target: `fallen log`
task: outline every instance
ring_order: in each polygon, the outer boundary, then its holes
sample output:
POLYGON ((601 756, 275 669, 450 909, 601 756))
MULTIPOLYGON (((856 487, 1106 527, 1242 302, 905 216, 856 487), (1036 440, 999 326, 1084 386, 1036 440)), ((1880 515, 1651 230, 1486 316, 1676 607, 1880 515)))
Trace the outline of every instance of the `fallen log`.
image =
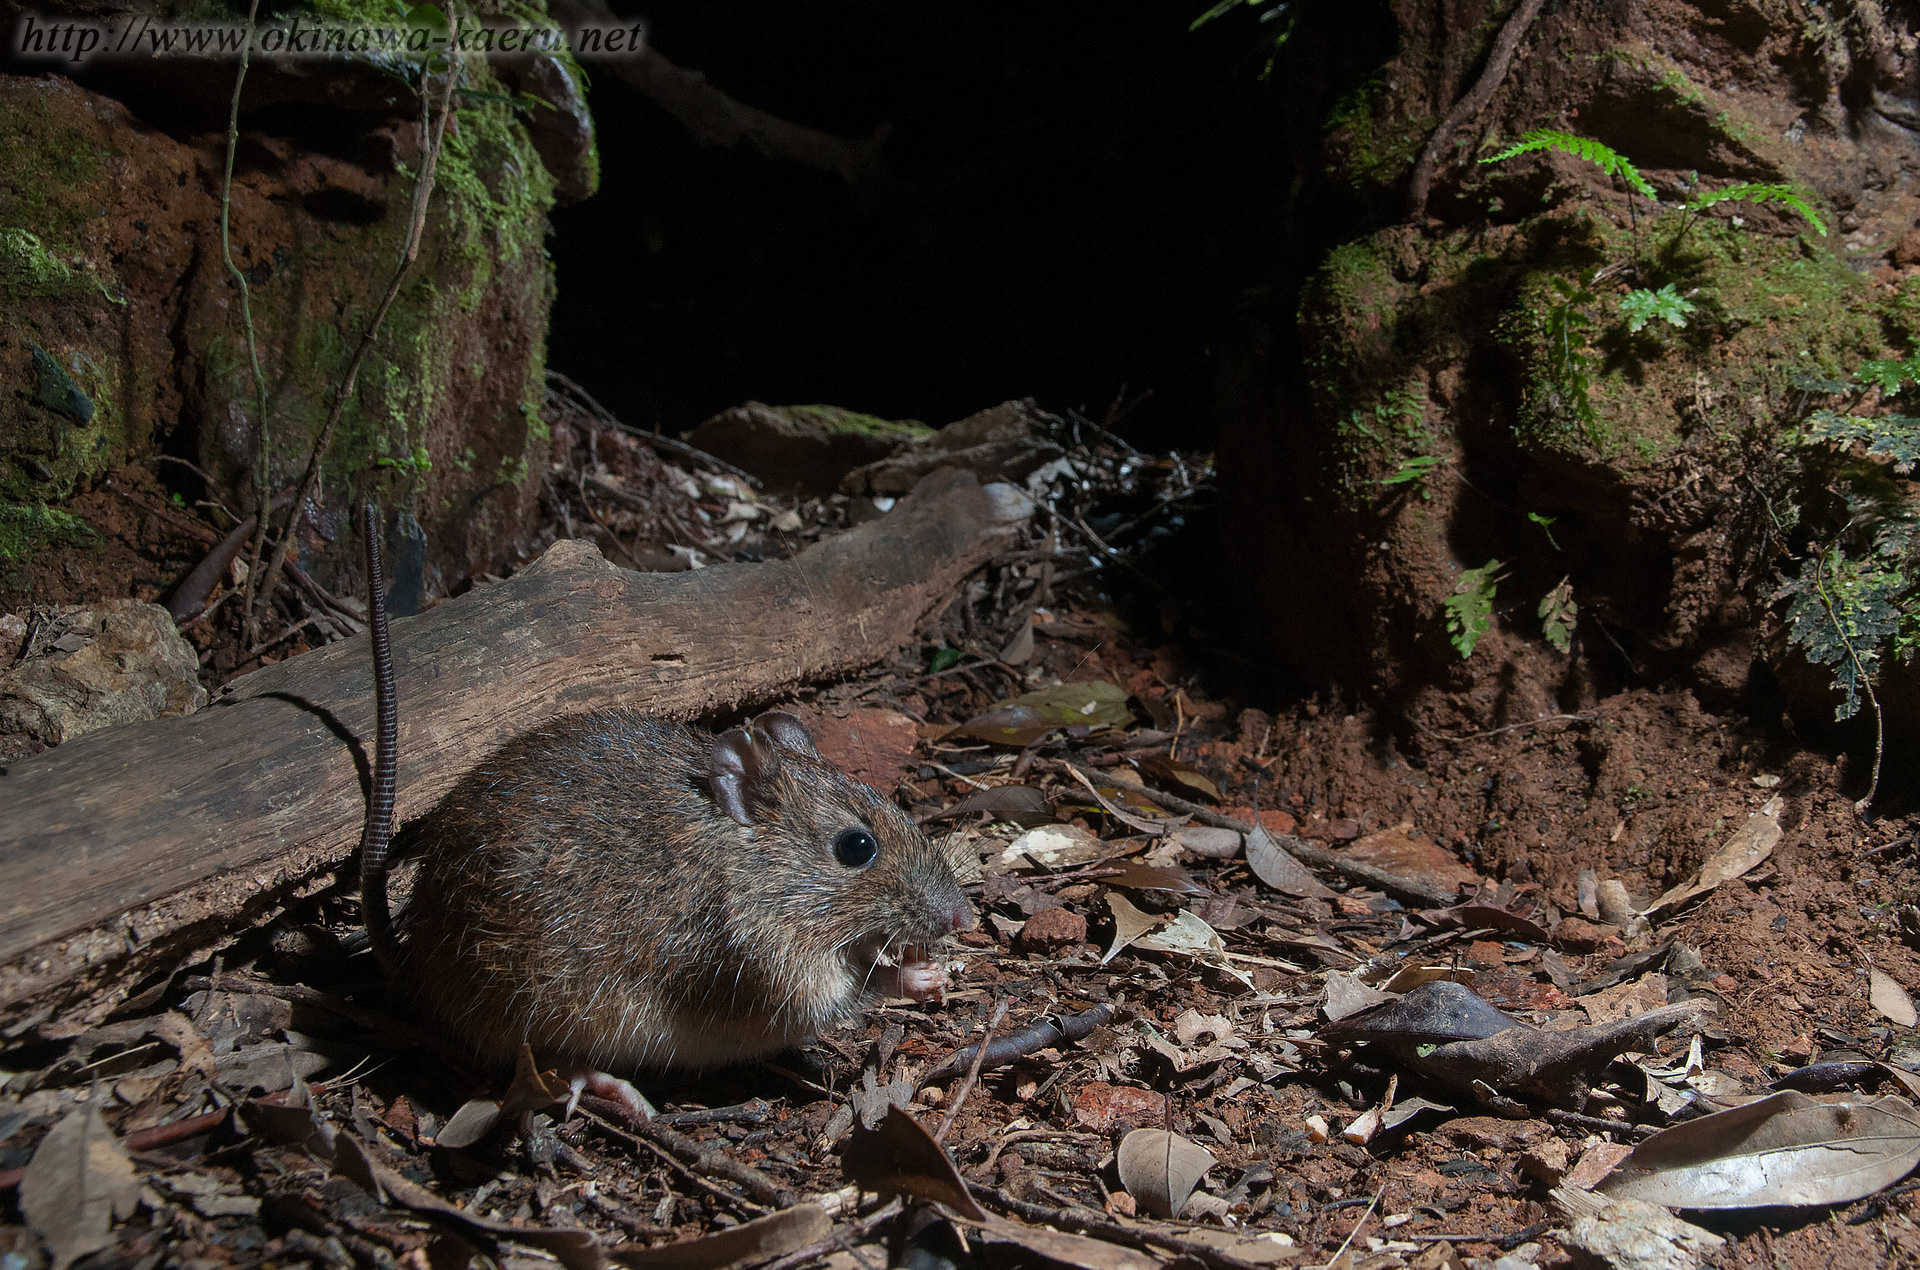
MULTIPOLYGON (((607 563, 590 543, 563 540, 521 573, 394 623, 394 662, 400 691, 399 812, 402 821, 423 814, 477 761, 517 734, 565 716, 619 706, 683 720, 723 713, 871 663, 908 642, 920 622, 1017 534, 1031 505, 1008 486, 983 487, 968 473, 932 474, 890 513, 780 562, 720 565, 678 574, 638 574, 607 563)), ((162 948, 177 952, 331 870, 357 842, 374 715, 367 646, 356 637, 242 677, 202 712, 90 734, 0 772, 0 1012, 58 989, 65 999, 129 956, 162 948)))

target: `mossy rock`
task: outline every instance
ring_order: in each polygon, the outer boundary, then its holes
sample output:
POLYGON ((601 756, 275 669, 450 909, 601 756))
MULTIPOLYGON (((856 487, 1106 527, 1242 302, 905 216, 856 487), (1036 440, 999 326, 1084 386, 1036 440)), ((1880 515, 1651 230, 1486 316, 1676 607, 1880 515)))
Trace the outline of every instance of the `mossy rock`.
MULTIPOLYGON (((243 512, 252 504, 264 394, 267 467, 275 490, 297 483, 352 355, 399 262, 419 158, 416 125, 406 114, 341 117, 366 133, 335 158, 243 122, 231 200, 231 271, 220 238, 224 137, 208 135, 186 145, 148 128, 118 103, 50 76, 0 80, 0 355, 0 501, 16 508, 56 507, 105 474, 163 452, 187 457, 212 477, 212 497, 243 512)), ((552 271, 544 246, 555 187, 512 91, 476 59, 441 158, 420 253, 362 364, 325 459, 319 511, 302 560, 327 583, 352 584, 358 556, 346 511, 365 493, 410 506, 428 534, 430 585, 503 564, 536 508, 524 477, 544 461, 549 434, 540 413, 552 271)), ((45 517, 20 515, 11 536, 19 548, 45 517)), ((412 86, 396 78, 395 101, 412 99, 412 86)))
POLYGON ((847 472, 885 457, 902 443, 932 435, 933 429, 917 421, 894 421, 829 405, 770 406, 759 402, 749 402, 715 414, 685 435, 689 443, 757 476, 771 489, 819 495, 834 492, 847 472))

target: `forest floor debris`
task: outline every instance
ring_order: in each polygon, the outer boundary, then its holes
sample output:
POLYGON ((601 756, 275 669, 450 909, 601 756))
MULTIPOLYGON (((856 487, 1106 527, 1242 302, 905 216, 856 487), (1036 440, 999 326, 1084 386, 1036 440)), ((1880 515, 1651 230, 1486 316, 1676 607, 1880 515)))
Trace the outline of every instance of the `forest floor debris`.
MULTIPOLYGON (((1913 1193, 1895 1185, 1920 1154, 1911 986, 1920 980, 1912 825, 1858 821, 1827 758, 1673 693, 1637 688, 1586 714, 1446 741, 1391 731, 1323 696, 1270 715, 1113 603, 1144 556, 1121 553, 1205 489, 1204 462, 1132 454, 1089 430, 1036 482, 1036 545, 972 581, 922 648, 799 702, 829 754, 839 746, 927 826, 973 848, 981 925, 955 941, 953 991, 929 1005, 883 1002, 861 1024, 766 1065, 644 1082, 662 1117, 638 1127, 588 1099, 577 1109, 529 1062, 509 1086, 465 1073, 405 1020, 389 1017, 344 883, 235 938, 217 959, 156 978, 103 1019, 24 1018, 0 1040, 0 1255, 8 1269, 161 1265, 498 1266, 959 1266, 983 1258, 1120 1270, 1166 1265, 1519 1270, 1588 1255, 1612 1264, 1894 1264, 1920 1257, 1913 1193), (1749 1175, 1762 1217, 1716 1210, 1749 1175)), ((858 499, 773 506, 745 485, 703 485, 628 433, 562 432, 551 493, 556 532, 592 535, 617 559, 756 557, 860 515, 858 499)))

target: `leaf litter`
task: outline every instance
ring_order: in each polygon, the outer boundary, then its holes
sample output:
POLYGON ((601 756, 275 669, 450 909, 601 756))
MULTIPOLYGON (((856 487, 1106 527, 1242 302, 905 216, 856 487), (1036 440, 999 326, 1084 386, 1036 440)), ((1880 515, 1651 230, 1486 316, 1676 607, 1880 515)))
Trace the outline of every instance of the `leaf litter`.
POLYGON ((1915 1162, 1912 1006, 1920 912, 1901 907, 1915 880, 1911 856, 1859 854, 1901 840, 1897 822, 1860 840, 1843 798, 1807 769, 1762 788, 1724 728, 1641 693, 1609 707, 1632 766, 1543 730, 1515 730, 1382 761, 1364 714, 1316 697, 1277 717, 1215 697, 1179 649, 1138 635, 1097 588, 1061 583, 1092 498, 1195 490, 1210 478, 1189 456, 1137 456, 1105 443, 1070 451, 1075 475, 1044 480, 1029 558, 996 567, 948 613, 929 646, 974 654, 951 669, 909 659, 818 695, 850 711, 883 703, 922 720, 919 768, 894 792, 916 817, 980 864, 981 928, 962 937, 945 1001, 880 1004, 862 1023, 760 1067, 641 1081, 664 1113, 650 1126, 626 1125, 527 1067, 511 1084, 466 1071, 385 1004, 353 941, 355 906, 325 886, 167 977, 7 1024, 0 1069, 0 1250, 31 1268, 110 1247, 121 1265, 160 1253, 214 1264, 521 1265, 530 1253, 565 1264, 859 1270, 931 1225, 952 1227, 951 1263, 996 1259, 1107 1270, 1283 1264, 1486 1269, 1505 1256, 1551 1266, 1573 1249, 1615 1264, 1693 1264, 1740 1231, 1697 1226, 1713 1192, 1899 1222, 1912 1211, 1897 1185, 1915 1162), (1547 840, 1565 820, 1592 846, 1565 859, 1513 844, 1514 823, 1547 840), (1015 942, 1020 926, 1050 913, 1059 939, 1015 942))

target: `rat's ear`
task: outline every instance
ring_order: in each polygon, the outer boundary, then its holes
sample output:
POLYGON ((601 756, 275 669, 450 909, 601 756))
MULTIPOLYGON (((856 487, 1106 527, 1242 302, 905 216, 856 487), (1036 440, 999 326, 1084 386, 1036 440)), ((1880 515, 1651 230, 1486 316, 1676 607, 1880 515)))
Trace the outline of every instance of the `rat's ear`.
POLYGON ((751 726, 764 730, 781 746, 814 757, 819 756, 809 731, 799 717, 784 711, 775 710, 765 712, 753 719, 751 726))
POLYGON ((753 826, 753 811, 773 803, 772 783, 779 771, 779 759, 773 738, 761 726, 734 727, 716 737, 709 761, 709 786, 715 802, 732 819, 744 826, 753 826))

